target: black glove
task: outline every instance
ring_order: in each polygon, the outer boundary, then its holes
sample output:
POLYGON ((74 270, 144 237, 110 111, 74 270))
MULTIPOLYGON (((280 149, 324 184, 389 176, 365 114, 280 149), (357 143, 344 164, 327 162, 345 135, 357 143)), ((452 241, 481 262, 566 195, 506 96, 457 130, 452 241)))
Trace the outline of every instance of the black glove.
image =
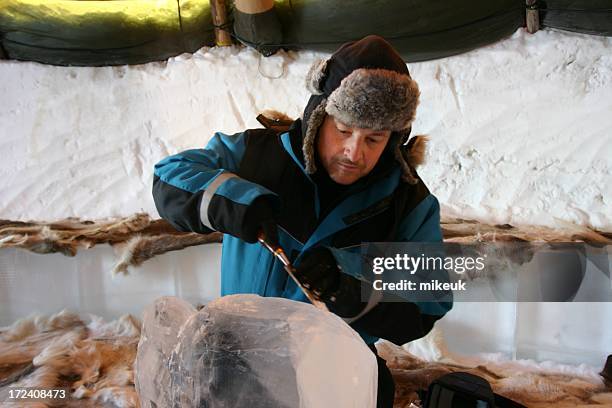
POLYGON ((266 241, 274 246, 278 245, 278 230, 275 213, 270 199, 264 196, 260 196, 255 199, 248 208, 243 223, 240 238, 250 243, 257 242, 257 238, 260 231, 264 233, 266 241))
POLYGON ((322 301, 326 304, 330 311, 342 317, 351 317, 355 316, 364 309, 367 303, 361 301, 361 281, 351 276, 341 272, 332 253, 329 249, 322 247, 318 247, 305 254, 301 263, 297 266, 295 275, 302 285, 311 291, 316 298, 322 301))

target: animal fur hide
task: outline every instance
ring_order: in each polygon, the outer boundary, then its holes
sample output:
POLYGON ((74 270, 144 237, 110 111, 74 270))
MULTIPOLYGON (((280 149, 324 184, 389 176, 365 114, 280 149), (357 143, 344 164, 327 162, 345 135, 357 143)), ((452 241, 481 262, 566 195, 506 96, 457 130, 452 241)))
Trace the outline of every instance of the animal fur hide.
POLYGON ((98 244, 107 244, 121 246, 119 258, 112 272, 117 273, 127 273, 128 266, 137 266, 149 259, 159 254, 192 246, 222 241, 222 234, 217 232, 209 234, 185 233, 175 230, 170 224, 163 220, 151 220, 147 214, 140 213, 129 217, 116 219, 93 221, 70 218, 65 220, 51 223, 43 222, 27 222, 0 220, 0 248, 7 247, 16 247, 26 249, 38 253, 53 253, 58 252, 68 256, 74 256, 80 248, 90 248, 98 244))
MULTIPOLYGON (((137 266, 154 256, 192 246, 210 243, 218 243, 222 241, 222 234, 217 232, 209 234, 185 233, 177 231, 165 220, 153 220, 146 214, 140 213, 129 217, 96 221, 82 220, 71 218, 56 222, 28 222, 0 220, 0 248, 7 247, 23 248, 38 253, 53 253, 58 252, 68 256, 74 256, 79 249, 106 243, 120 246, 120 254, 112 273, 127 273, 129 266, 137 266)), ((598 231, 564 222, 562 228, 556 229, 538 226, 513 226, 509 224, 497 225, 481 223, 473 220, 455 219, 444 219, 441 224, 445 242, 469 243, 474 242, 561 242, 581 241, 594 245, 612 245, 612 233, 598 231)))
POLYGON ((140 333, 140 322, 128 315, 109 323, 104 323, 100 318, 94 318, 88 325, 76 314, 63 311, 51 316, 38 316, 21 319, 8 328, 0 329, 0 394, 8 387, 63 388, 68 389, 71 397, 67 400, 50 400, 38 403, 37 407, 98 407, 102 406, 122 408, 139 407, 138 398, 134 388, 133 365, 140 333))
POLYGON ((476 242, 583 242, 596 246, 612 244, 612 232, 606 232, 595 230, 560 220, 556 220, 560 226, 556 228, 526 225, 522 226, 514 226, 510 224, 487 224, 472 220, 447 218, 440 221, 445 242, 469 243, 476 242))
MULTIPOLYGON (((139 407, 139 401, 135 391, 133 369, 140 333, 140 322, 128 315, 108 323, 94 317, 90 323, 86 323, 76 314, 63 311, 55 315, 30 317, 17 321, 11 326, 0 330, 0 393, 7 387, 63 387, 71 390, 71 399, 67 401, 45 402, 36 405, 42 407, 139 407)), ((412 402, 418 404, 417 390, 426 388, 437 377, 453 371, 467 371, 486 378, 492 385, 494 391, 531 407, 579 407, 600 408, 612 406, 612 388, 606 386, 592 369, 579 372, 575 367, 554 365, 544 363, 527 365, 520 362, 505 362, 480 360, 450 356, 435 334, 423 340, 430 342, 425 346, 434 349, 441 362, 428 362, 415 356, 405 349, 384 341, 377 343, 379 354, 386 359, 396 383, 396 408, 408 408, 412 402)))
MULTIPOLYGON (((417 357, 406 350, 409 346, 400 347, 385 341, 379 341, 376 345, 380 356, 386 360, 396 384, 395 408, 411 408, 412 403, 419 407, 417 391, 426 389, 435 379, 451 372, 464 371, 485 378, 491 385, 494 392, 521 403, 530 408, 545 408, 549 407, 566 408, 572 407, 595 408, 612 407, 612 388, 593 370, 579 370, 573 366, 561 365, 549 362, 536 363, 532 361, 488 361, 483 358, 474 358, 455 356, 449 356, 446 350, 435 350, 439 361, 429 362, 417 357)), ((428 336, 429 348, 438 348, 436 336, 428 336)))

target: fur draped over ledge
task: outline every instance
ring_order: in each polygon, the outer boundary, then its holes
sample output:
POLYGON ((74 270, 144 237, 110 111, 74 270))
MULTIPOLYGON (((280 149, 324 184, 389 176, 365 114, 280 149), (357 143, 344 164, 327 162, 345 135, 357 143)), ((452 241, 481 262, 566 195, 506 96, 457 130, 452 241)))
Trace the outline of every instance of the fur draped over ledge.
MULTIPOLYGON (((139 213, 129 217, 94 221, 71 218, 62 221, 50 222, 29 222, 0 220, 0 248, 13 247, 26 249, 38 253, 61 253, 67 256, 74 256, 79 249, 87 249, 99 244, 120 245, 120 254, 112 273, 127 273, 129 266, 137 266, 157 255, 193 246, 221 242, 223 234, 216 232, 209 234, 185 233, 176 231, 170 224, 163 220, 152 220, 146 213, 139 213)), ((453 219, 443 219, 441 225, 445 242, 469 243, 474 242, 567 242, 577 241, 599 246, 612 244, 612 233, 599 231, 567 223, 561 228, 556 229, 538 226, 513 226, 509 224, 496 225, 481 223, 475 220, 453 219)))
POLYGON ((61 253, 67 256, 74 256, 79 249, 87 249, 99 244, 120 245, 120 255, 113 269, 113 273, 127 273, 128 266, 137 266, 156 255, 197 245, 222 242, 222 234, 217 232, 209 234, 187 233, 179 232, 164 220, 152 220, 146 213, 139 213, 129 217, 94 221, 71 218, 55 222, 28 222, 0 220, 0 247, 14 247, 26 249, 40 254, 53 253, 61 253))

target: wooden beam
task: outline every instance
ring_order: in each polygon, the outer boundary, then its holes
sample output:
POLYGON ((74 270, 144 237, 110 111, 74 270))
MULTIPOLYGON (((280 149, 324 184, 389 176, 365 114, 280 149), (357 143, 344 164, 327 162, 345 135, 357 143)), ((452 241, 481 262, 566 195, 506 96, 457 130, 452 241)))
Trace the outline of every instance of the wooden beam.
POLYGON ((211 11, 214 27, 215 25, 215 40, 217 46, 228 46, 232 44, 232 41, 230 33, 230 28, 228 24, 227 13, 227 9, 225 0, 210 0, 211 11))
POLYGON ((532 34, 539 30, 539 13, 538 9, 537 0, 526 0, 526 23, 527 31, 532 34))

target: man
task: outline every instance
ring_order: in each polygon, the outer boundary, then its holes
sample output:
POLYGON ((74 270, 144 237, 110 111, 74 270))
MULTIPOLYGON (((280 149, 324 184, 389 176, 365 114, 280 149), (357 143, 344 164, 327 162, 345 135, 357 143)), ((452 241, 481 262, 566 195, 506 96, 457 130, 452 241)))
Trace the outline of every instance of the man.
MULTIPOLYGON (((360 267, 359 246, 362 242, 438 242, 442 240, 439 219, 439 204, 418 176, 414 168, 421 160, 424 140, 413 138, 406 145, 418 103, 419 91, 402 59, 386 41, 376 36, 369 36, 359 41, 345 44, 326 61, 315 63, 308 74, 307 85, 312 93, 301 120, 296 120, 288 131, 278 133, 265 129, 250 130, 234 135, 215 134, 205 149, 187 151, 165 159, 155 166, 153 193, 159 214, 180 230, 207 233, 216 230, 224 233, 222 259, 221 294, 250 293, 308 302, 301 290, 288 276, 281 265, 256 240, 259 231, 280 244, 297 267, 296 276, 334 313, 346 319, 376 354, 374 343, 379 337, 402 344, 425 335, 452 305, 443 302, 425 305, 406 302, 380 302, 376 295, 362 301, 357 271, 360 267)), ((385 362, 377 356, 379 367, 378 407, 389 407, 393 405, 394 383, 385 362)))

